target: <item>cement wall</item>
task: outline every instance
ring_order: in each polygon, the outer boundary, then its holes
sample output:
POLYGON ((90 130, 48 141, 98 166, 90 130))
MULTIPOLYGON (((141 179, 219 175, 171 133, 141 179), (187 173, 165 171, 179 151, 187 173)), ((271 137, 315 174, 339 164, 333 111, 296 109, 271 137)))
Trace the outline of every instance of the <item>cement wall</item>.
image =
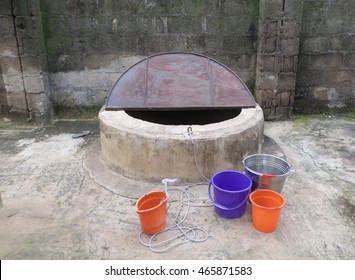
POLYGON ((327 110, 348 111, 353 105, 354 91, 354 45, 355 29, 352 17, 355 11, 353 0, 196 0, 165 1, 161 0, 76 0, 69 1, 48 0, 1 0, 0 8, 0 107, 15 112, 21 112, 37 122, 44 122, 51 119, 54 107, 101 107, 115 82, 127 68, 147 55, 169 51, 184 51, 204 54, 220 61, 237 73, 246 83, 263 109, 266 119, 285 119, 293 112, 309 112, 327 110))
POLYGON ((161 182, 161 178, 171 178, 176 177, 183 182, 200 182, 212 176, 216 170, 243 169, 243 159, 248 155, 260 152, 262 145, 264 122, 263 113, 259 105, 254 108, 244 108, 237 117, 221 122, 204 125, 192 125, 192 135, 189 135, 184 125, 169 126, 148 122, 129 116, 126 112, 118 111, 101 110, 99 114, 101 151, 104 162, 111 169, 132 178, 141 178, 148 181, 161 182))
POLYGON ((304 4, 300 41, 299 65, 297 73, 296 93, 294 107, 296 112, 306 113, 313 112, 342 112, 354 109, 355 99, 355 22, 354 18, 355 10, 355 1, 349 0, 325 1, 308 0, 304 4))
POLYGON ((266 119, 271 120, 276 120, 288 118, 293 111, 293 103, 296 90, 296 82, 300 37, 301 26, 303 11, 303 1, 295 0, 260 0, 260 9, 257 56, 256 75, 256 100, 262 106, 266 119))
POLYGON ((10 0, 4 0, 0 2, 0 24, 1 28, 0 59, 1 70, 0 87, 0 108, 7 108, 11 111, 22 113, 28 118, 40 123, 48 121, 52 115, 52 104, 50 100, 51 91, 49 85, 48 79, 47 54, 44 39, 42 19, 42 13, 40 5, 40 1, 10 0))

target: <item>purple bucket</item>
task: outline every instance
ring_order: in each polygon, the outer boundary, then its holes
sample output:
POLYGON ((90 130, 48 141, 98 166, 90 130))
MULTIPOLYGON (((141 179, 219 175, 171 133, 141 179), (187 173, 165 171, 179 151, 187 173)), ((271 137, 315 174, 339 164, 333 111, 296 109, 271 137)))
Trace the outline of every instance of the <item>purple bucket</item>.
POLYGON ((252 180, 248 176, 243 173, 231 170, 227 170, 214 174, 210 182, 208 189, 209 198, 213 203, 215 207, 215 212, 224 218, 232 219, 242 217, 246 210, 247 203, 248 197, 250 193, 252 184, 252 180), (211 187, 213 184, 213 192, 214 198, 212 198, 211 191, 211 187))

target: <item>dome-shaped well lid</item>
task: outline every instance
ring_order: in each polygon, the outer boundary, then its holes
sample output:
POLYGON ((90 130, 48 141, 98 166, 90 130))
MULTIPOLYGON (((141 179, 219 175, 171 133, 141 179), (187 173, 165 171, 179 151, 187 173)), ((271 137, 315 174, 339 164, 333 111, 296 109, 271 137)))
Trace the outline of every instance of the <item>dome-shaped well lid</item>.
POLYGON ((161 110, 213 109, 226 108, 238 108, 253 107, 256 105, 255 100, 248 88, 240 78, 231 70, 222 64, 213 59, 202 55, 189 53, 162 53, 145 58, 131 67, 119 78, 111 91, 106 103, 106 110, 146 110, 150 109, 161 110))

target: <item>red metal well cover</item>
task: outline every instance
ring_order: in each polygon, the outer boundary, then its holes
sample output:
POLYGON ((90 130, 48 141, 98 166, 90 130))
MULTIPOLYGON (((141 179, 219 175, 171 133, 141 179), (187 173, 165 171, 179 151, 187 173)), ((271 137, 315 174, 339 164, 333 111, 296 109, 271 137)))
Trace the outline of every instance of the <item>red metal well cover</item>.
POLYGON ((256 105, 255 100, 248 88, 240 78, 231 70, 222 64, 208 57, 202 55, 189 53, 163 53, 148 57, 132 66, 118 79, 111 92, 107 100, 106 106, 106 110, 147 110, 151 109, 162 110, 211 109, 226 108, 232 108, 253 107, 256 105))

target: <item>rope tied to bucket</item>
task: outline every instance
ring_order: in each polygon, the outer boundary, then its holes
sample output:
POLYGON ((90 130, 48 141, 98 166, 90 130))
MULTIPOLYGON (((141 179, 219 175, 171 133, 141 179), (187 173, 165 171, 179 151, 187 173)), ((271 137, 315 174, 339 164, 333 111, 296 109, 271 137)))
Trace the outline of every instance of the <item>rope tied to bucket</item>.
POLYGON ((190 212, 190 207, 209 207, 214 205, 196 205, 192 206, 192 202, 198 200, 191 192, 192 185, 184 188, 172 187, 168 185, 178 183, 178 178, 164 178, 162 181, 166 193, 174 191, 179 191, 181 195, 179 199, 169 201, 169 209, 173 202, 180 202, 180 208, 177 214, 174 218, 168 214, 169 219, 172 221, 173 225, 158 233, 154 234, 149 237, 147 242, 144 242, 142 238, 146 235, 143 231, 139 235, 139 240, 141 244, 149 248, 151 251, 159 253, 164 252, 174 247, 190 242, 205 242, 210 236, 206 230, 197 226, 189 227, 181 225, 184 223, 190 212), (164 235, 168 235, 172 232, 176 232, 178 233, 161 241, 157 241, 164 235), (187 206, 185 211, 183 214, 183 205, 187 206))

